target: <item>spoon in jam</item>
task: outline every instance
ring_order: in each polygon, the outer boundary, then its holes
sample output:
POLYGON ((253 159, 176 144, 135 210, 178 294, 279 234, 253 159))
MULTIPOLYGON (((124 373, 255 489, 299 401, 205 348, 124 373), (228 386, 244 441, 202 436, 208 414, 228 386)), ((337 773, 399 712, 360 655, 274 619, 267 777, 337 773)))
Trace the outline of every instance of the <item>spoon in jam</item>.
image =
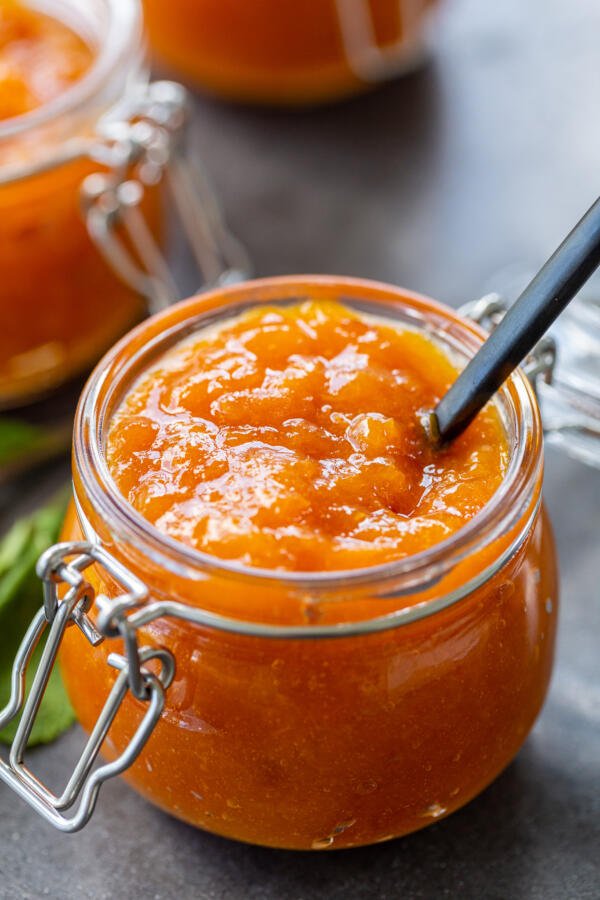
POLYGON ((426 416, 425 427, 431 440, 439 446, 456 438, 469 424, 486 403, 528 354, 593 273, 600 265, 600 197, 569 234, 525 289, 434 409, 426 416))

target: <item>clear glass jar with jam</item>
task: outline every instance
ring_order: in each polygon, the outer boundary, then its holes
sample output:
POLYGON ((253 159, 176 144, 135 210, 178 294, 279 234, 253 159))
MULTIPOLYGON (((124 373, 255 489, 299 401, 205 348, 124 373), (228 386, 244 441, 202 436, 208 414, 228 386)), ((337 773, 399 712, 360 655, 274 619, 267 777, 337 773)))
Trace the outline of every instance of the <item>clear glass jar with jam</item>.
POLYGON ((248 102, 276 104, 309 104, 333 100, 358 93, 414 67, 424 56, 426 25, 437 0, 303 0, 293 3, 276 0, 256 0, 246 4, 233 0, 173 0, 169 5, 159 0, 143 0, 151 43, 158 57, 174 71, 202 88, 225 98, 248 102))
MULTIPOLYGON (((8 0, 0 6, 0 58, 3 64, 0 80, 0 409, 20 408, 87 370, 114 341, 148 312, 164 306, 177 295, 162 258, 166 216, 174 203, 189 227, 193 216, 208 221, 195 185, 190 189, 191 176, 182 139, 186 101, 184 89, 174 83, 150 83, 144 57, 141 9, 137 0, 48 0, 44 3, 8 0)), ((207 280, 215 280, 227 266, 200 227, 188 228, 207 280)))
POLYGON ((410 466, 390 470, 390 441, 420 440, 416 426, 380 416, 388 374, 408 398, 418 390, 390 361, 386 373, 360 358, 368 344, 382 361, 398 333, 404 341, 402 366, 412 358, 426 384, 430 373, 458 368, 481 346, 483 331, 453 311, 402 289, 352 279, 309 277, 266 279, 216 291, 176 305, 138 326, 105 357, 88 382, 78 407, 73 448, 74 501, 60 543, 44 554, 37 569, 45 584, 45 605, 31 626, 17 659, 12 700, 0 716, 0 728, 24 707, 18 680, 40 635, 49 629, 46 652, 25 706, 9 763, 0 762, 0 776, 57 828, 72 832, 89 820, 101 782, 120 772, 150 801, 198 827, 251 843, 297 849, 343 848, 383 841, 421 828, 463 806, 497 776, 521 747, 544 701, 552 669, 558 597, 555 548, 542 503, 543 431, 534 392, 521 371, 509 378, 476 426, 442 462, 424 465, 410 491, 419 498, 437 483, 427 515, 412 513, 394 486, 410 466), (244 470, 223 529, 218 497, 221 457, 207 458, 200 408, 227 415, 235 454, 250 440, 258 457, 263 452, 245 418, 261 429, 273 395, 281 407, 291 398, 274 387, 283 370, 287 379, 312 377, 301 339, 287 330, 288 316, 300 316, 302 334, 314 343, 315 366, 345 330, 361 335, 352 346, 342 338, 331 383, 351 399, 364 378, 377 414, 343 423, 327 404, 319 406, 357 444, 343 465, 344 477, 319 483, 311 505, 328 515, 334 539, 346 526, 351 496, 363 496, 369 529, 359 515, 339 557, 314 532, 289 564, 281 566, 280 544, 295 554, 305 495, 298 485, 311 469, 310 441, 322 438, 307 421, 302 390, 293 396, 281 427, 264 431, 267 451, 289 457, 290 447, 300 447, 291 482, 272 500, 281 471, 244 470), (59 651, 63 676, 79 720, 91 737, 61 797, 48 791, 24 765, 25 746, 47 675, 59 651), (238 387, 249 378, 239 335, 230 334, 218 353, 220 377, 232 390, 215 405, 201 367, 182 380, 178 403, 162 389, 176 367, 172 351, 197 357, 194 340, 236 328, 240 321, 250 342, 260 339, 270 390, 238 387), (177 453, 183 447, 200 466, 216 466, 201 537, 195 545, 185 530, 200 521, 198 501, 177 453), (131 502, 113 454, 119 438, 125 441, 124 460, 136 469, 147 505, 131 502), (183 445, 146 455, 161 421, 169 435, 188 428, 183 445), (401 553, 380 540, 388 512, 407 540, 401 553), (242 528, 246 490, 264 498, 254 513, 252 536, 242 528), (170 489, 181 495, 173 530, 160 506, 170 489), (261 543, 273 514, 281 526, 275 544, 261 543), (294 311, 308 299, 315 306, 310 321, 294 311), (111 761, 92 769, 100 750, 111 761), (124 408, 134 416, 120 432, 124 408), (386 500, 371 508, 371 492, 386 500), (284 366, 282 340, 291 340, 284 366))

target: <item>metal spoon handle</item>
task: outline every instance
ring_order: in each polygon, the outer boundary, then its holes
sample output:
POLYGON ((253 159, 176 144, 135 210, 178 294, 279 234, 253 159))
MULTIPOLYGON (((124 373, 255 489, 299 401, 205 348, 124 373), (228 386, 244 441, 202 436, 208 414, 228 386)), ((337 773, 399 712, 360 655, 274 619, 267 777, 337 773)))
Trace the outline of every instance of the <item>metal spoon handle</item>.
POLYGON ((570 233, 524 291, 439 403, 433 413, 436 438, 442 443, 453 439, 462 432, 512 372, 523 360, 600 264, 600 197, 570 233))

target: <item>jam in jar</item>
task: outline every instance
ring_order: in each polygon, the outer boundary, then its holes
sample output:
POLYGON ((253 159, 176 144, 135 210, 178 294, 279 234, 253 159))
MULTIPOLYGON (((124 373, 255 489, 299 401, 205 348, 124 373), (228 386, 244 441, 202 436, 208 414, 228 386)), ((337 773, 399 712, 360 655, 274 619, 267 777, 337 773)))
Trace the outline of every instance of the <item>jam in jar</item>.
POLYGON ((174 0, 167 4, 160 0, 144 0, 144 9, 151 42, 159 58, 175 71, 208 91, 229 99, 272 104, 311 104, 349 96, 413 67, 423 57, 425 25, 437 0, 303 0, 293 3, 288 0, 255 0, 251 3, 241 3, 236 0, 174 0))
MULTIPOLYGON (((551 673, 558 597, 553 538, 541 501, 542 431, 534 394, 522 373, 513 375, 464 434, 445 450, 429 448, 419 415, 431 406, 484 339, 478 327, 429 299, 389 286, 341 278, 305 277, 248 282, 181 303, 136 327, 98 365, 80 400, 74 436, 74 500, 60 544, 48 552, 38 571, 46 579, 48 616, 58 618, 57 581, 71 585, 70 608, 80 607, 77 624, 63 634, 59 661, 78 719, 100 750, 106 695, 117 692, 119 707, 102 748, 120 771, 138 755, 125 777, 147 799, 196 826, 247 842, 296 849, 342 848, 373 843, 415 831, 461 807, 491 782, 518 752, 543 704, 551 673)), ((88 807, 74 823, 57 822, 65 830, 80 827, 93 808, 87 791, 88 807)))
POLYGON ((161 251, 167 203, 180 213, 182 222, 194 220, 193 252, 208 268, 205 280, 216 279, 226 266, 216 261, 218 242, 202 237, 211 233, 186 156, 182 135, 186 104, 185 89, 171 82, 148 83, 140 6, 136 0, 50 0, 42 6, 22 0, 1 0, 0 13, 0 410, 26 406, 56 387, 88 370, 111 344, 149 311, 155 311, 179 296, 166 273, 161 251))
MULTIPOLYGON (((117 278, 91 239, 82 214, 80 192, 85 178, 102 168, 89 155, 96 123, 134 80, 142 79, 139 19, 128 2, 113 16, 110 2, 93 2, 81 9, 74 3, 56 4, 56 15, 42 13, 35 7, 11 0, 0 5, 0 304, 0 407, 23 405, 89 367, 107 347, 143 314, 143 299, 117 278)), ((145 201, 155 229, 158 225, 157 197, 145 201)))

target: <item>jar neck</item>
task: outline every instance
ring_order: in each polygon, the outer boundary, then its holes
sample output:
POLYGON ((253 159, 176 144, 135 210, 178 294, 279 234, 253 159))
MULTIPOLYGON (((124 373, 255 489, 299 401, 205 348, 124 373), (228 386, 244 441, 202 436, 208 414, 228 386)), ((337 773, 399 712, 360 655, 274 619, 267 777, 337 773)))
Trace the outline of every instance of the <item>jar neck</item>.
POLYGON ((30 4, 44 14, 59 19, 79 34, 94 51, 94 60, 84 76, 51 101, 27 113, 0 122, 0 183, 19 179, 83 155, 96 138, 100 123, 113 118, 126 118, 135 96, 147 81, 141 10, 137 0, 55 0, 45 0, 30 4))
MULTIPOLYGON (((353 619, 352 603, 364 609, 363 599, 370 598, 369 616, 393 615, 401 607, 419 608, 419 618, 455 602, 494 574, 519 548, 530 532, 540 504, 542 468, 541 426, 535 398, 524 376, 517 372, 500 391, 495 401, 506 431, 510 457, 505 479, 488 504, 451 537, 416 555, 372 568, 333 572, 295 573, 254 569, 200 553, 161 534, 128 505, 113 482, 105 461, 103 444, 109 420, 132 384, 167 348, 194 331, 233 316, 261 302, 288 303, 309 296, 315 300, 336 298, 350 306, 424 331, 463 364, 482 344, 482 332, 450 311, 425 298, 382 285, 348 279, 308 278, 266 279, 207 294, 178 305, 138 327, 103 360, 90 379, 79 406, 74 436, 74 481, 81 523, 88 539, 99 540, 150 582, 153 595, 176 595, 183 601, 227 614, 235 611, 228 600, 242 590, 245 597, 268 593, 298 604, 298 617, 306 613, 306 605, 320 605, 320 621, 336 621, 344 605, 343 618, 353 619), (214 587, 207 599, 207 579, 214 587)), ((242 615, 250 614, 252 603, 248 602, 242 615)), ((260 604, 263 614, 269 604, 260 604)))

